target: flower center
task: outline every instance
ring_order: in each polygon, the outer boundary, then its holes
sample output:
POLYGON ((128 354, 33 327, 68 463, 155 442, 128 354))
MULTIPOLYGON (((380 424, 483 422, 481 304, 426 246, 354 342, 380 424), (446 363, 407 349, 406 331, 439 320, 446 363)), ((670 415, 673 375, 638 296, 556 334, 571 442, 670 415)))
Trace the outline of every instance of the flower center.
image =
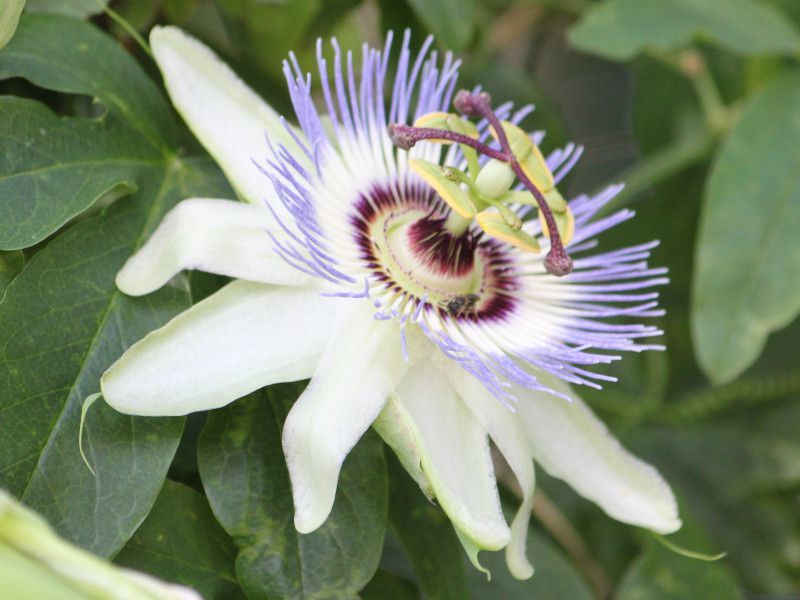
POLYGON ((502 244, 493 240, 482 240, 482 235, 470 229, 455 234, 447 226, 449 211, 439 197, 427 190, 422 194, 412 193, 402 194, 375 186, 359 203, 359 217, 353 220, 362 257, 374 278, 383 283, 383 293, 395 296, 398 305, 410 300, 416 305, 422 303, 452 317, 467 319, 480 319, 503 315, 513 307, 514 299, 511 293, 516 287, 512 270, 508 266, 514 262, 502 244))

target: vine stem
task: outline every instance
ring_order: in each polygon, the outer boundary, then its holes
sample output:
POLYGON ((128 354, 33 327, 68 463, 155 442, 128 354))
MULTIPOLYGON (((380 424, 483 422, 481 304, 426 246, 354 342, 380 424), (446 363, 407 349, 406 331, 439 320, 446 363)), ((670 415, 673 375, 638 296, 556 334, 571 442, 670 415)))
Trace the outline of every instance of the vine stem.
POLYGON ((115 11, 106 3, 101 0, 95 0, 98 6, 132 38, 152 60, 154 57, 152 51, 147 43, 130 23, 126 20, 120 14, 115 11))

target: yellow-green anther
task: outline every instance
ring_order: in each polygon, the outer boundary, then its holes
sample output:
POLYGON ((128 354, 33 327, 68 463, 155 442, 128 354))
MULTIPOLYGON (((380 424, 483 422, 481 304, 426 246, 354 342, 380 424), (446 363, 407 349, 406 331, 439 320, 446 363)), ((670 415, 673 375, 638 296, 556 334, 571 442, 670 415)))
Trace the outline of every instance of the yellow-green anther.
POLYGON ((536 253, 540 252, 540 248, 538 240, 521 229, 512 228, 507 222, 504 216, 496 212, 487 211, 483 211, 477 214, 477 222, 481 229, 490 236, 510 244, 523 250, 523 251, 536 253))
MULTIPOLYGON (((508 139, 510 148, 512 152, 519 162, 522 162, 531 152, 535 146, 533 142, 525 131, 513 124, 507 121, 502 121, 501 125, 508 139)), ((491 127, 490 131, 494 139, 498 139, 496 133, 491 127)))
POLYGON ((567 211, 568 205, 566 201, 556 188, 551 189, 543 192, 544 197, 548 205, 553 213, 562 214, 567 211))
POLYGON ((495 206, 511 228, 515 230, 520 230, 522 226, 522 221, 519 215, 506 206, 498 203, 495 206))
POLYGON ((474 123, 468 120, 466 120, 455 114, 448 113, 445 122, 444 128, 452 131, 466 135, 474 139, 479 139, 479 134, 478 129, 474 123))
MULTIPOLYGON (((451 113, 441 112, 432 112, 421 116, 414 122, 413 127, 419 127, 443 129, 466 135, 474 139, 478 139, 479 135, 477 128, 472 122, 463 119, 457 115, 451 113)), ((445 144, 453 143, 448 140, 429 140, 445 144)))
MULTIPOLYGON (((553 217, 555 221, 563 244, 568 245, 574 234, 575 220, 572 212, 568 207, 562 212, 553 211, 553 217)), ((550 238, 550 233, 543 216, 540 210, 539 217, 543 233, 548 238, 550 238)))
POLYGON ((442 166, 420 159, 411 159, 408 163, 410 167, 424 179, 450 207, 456 213, 463 218, 471 219, 478 213, 467 192, 461 188, 459 183, 449 178, 442 166))
POLYGON ((414 127, 428 127, 433 128, 448 129, 446 122, 447 118, 451 114, 444 112, 431 112, 423 115, 416 119, 416 120, 413 124, 414 127))
POLYGON ((515 179, 515 175, 512 169, 507 163, 494 159, 490 159, 481 169, 475 180, 475 188, 479 194, 491 199, 498 199, 509 190, 515 179))
POLYGON ((519 160, 520 166, 524 172, 539 189, 543 194, 554 188, 554 179, 539 148, 531 142, 531 152, 523 159, 519 160))

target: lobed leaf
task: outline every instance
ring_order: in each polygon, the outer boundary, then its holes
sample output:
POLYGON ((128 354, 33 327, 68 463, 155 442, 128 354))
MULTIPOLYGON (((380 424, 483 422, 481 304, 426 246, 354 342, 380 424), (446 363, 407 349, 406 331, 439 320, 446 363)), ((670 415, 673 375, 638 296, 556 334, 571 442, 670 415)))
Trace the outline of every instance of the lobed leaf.
POLYGON ((180 438, 183 419, 148 419, 123 415, 103 405, 90 411, 84 435, 84 447, 97 475, 93 476, 83 463, 78 452, 78 425, 82 400, 99 389, 100 375, 127 347, 190 305, 189 292, 171 285, 143 298, 131 298, 118 291, 114 282, 117 271, 158 220, 177 200, 211 189, 225 189, 209 160, 197 160, 166 170, 153 172, 136 195, 113 204, 105 214, 85 221, 68 230, 36 254, 24 271, 9 284, 0 306, 0 444, 0 485, 46 516, 61 535, 101 555, 111 555, 123 545, 149 511, 164 478, 180 438))
POLYGON ((234 571, 235 547, 227 534, 215 520, 207 501, 202 494, 183 484, 167 480, 164 485, 148 517, 115 559, 115 563, 133 569, 144 571, 163 580, 188 586, 199 592, 204 598, 234 600, 244 598, 234 571))
POLYGON ((166 166, 177 149, 178 130, 167 104, 155 85, 130 56, 115 41, 87 23, 57 15, 24 15, 14 38, 0 53, 0 79, 24 77, 36 85, 60 92, 91 95, 106 111, 97 118, 59 117, 38 103, 13 97, 0 97, 0 135, 4 140, 4 151, 0 156, 0 249, 18 249, 36 244, 86 209, 109 190, 121 187, 129 192, 139 186, 149 167, 166 166))

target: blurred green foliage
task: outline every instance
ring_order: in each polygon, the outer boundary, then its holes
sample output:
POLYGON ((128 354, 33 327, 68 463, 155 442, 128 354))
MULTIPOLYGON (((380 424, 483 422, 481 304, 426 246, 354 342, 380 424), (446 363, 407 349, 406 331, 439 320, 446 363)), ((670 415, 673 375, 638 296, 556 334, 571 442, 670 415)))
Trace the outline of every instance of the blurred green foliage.
MULTIPOLYGON (((62 535, 98 553, 122 563, 198 589, 210 598, 351 597, 361 589, 363 598, 540 598, 703 599, 800 597, 800 170, 800 78, 800 4, 795 0, 272 0, 114 0, 112 19, 96 0, 29 0, 16 35, 0 53, 0 249, 0 444, 0 484, 45 515, 62 535), (435 33, 439 47, 460 53, 465 87, 481 84, 498 100, 538 104, 527 128, 548 130, 545 152, 571 139, 587 148, 583 158, 563 186, 572 196, 623 179, 629 186, 610 209, 633 205, 639 215, 603 241, 616 246, 661 238, 653 262, 669 266, 672 283, 662 291, 666 352, 630 357, 610 369, 621 381, 586 397, 627 445, 659 467, 680 497, 686 526, 674 539, 685 547, 729 554, 716 564, 678 556, 636 530, 610 520, 556 480, 538 476, 543 501, 556 506, 582 544, 570 544, 563 528, 538 511, 529 536, 535 577, 525 584, 508 579, 500 555, 485 558, 495 577, 488 583, 466 563, 448 525, 389 458, 388 481, 380 444, 370 435, 345 466, 344 494, 365 520, 362 529, 341 506, 326 530, 300 541, 292 528, 287 476, 276 436, 292 386, 259 393, 186 429, 177 461, 162 484, 182 431, 180 421, 148 422, 98 411, 88 419, 90 459, 117 472, 136 457, 150 466, 135 477, 90 478, 72 445, 80 399, 126 345, 221 284, 222 278, 192 275, 185 286, 140 299, 125 298, 114 289, 113 274, 173 203, 191 194, 224 196, 227 184, 165 102, 152 61, 130 35, 163 23, 177 24, 211 45, 272 105, 289 113, 281 62, 292 49, 304 66, 312 63, 317 37, 337 36, 344 47, 381 43, 387 29, 412 28, 414 41, 435 33), (384 483, 365 491, 358 485, 361 471, 384 483), (120 507, 133 496, 137 510, 123 515, 120 507), (243 453, 235 460, 225 457, 236 443, 243 453)), ((0 39, 14 31, 0 18, 0 39)))

